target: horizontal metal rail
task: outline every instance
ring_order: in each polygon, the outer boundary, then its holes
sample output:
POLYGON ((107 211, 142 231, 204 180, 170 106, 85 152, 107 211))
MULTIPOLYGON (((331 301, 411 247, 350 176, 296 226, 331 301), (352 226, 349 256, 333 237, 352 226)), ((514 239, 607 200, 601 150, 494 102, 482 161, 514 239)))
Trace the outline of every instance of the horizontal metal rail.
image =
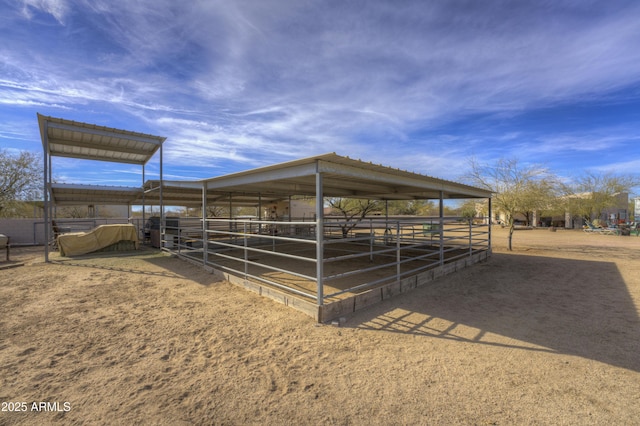
POLYGON ((220 257, 234 261, 237 261, 245 264, 257 266, 263 268, 274 271, 281 272, 296 276, 302 278, 314 281, 317 278, 314 276, 310 276, 302 274, 289 270, 272 266, 266 264, 253 261, 246 259, 242 259, 235 257, 213 252, 213 253, 210 252, 209 254, 216 257, 220 257))
POLYGON ((351 292, 358 292, 388 282, 397 281, 443 264, 470 257, 475 253, 490 249, 490 225, 436 218, 419 218, 403 219, 369 218, 354 226, 352 222, 325 217, 323 228, 319 230, 317 222, 215 218, 188 220, 180 221, 178 226, 164 227, 167 243, 179 253, 202 253, 203 264, 309 298, 322 304, 325 299, 351 292), (286 274, 305 280, 329 283, 345 278, 351 283, 351 287, 326 295, 318 302, 318 296, 259 274, 254 270, 250 274, 249 267, 286 274), (309 264, 332 264, 339 268, 338 272, 317 277, 289 269, 277 259, 288 259, 309 264), (367 264, 363 269, 347 262, 367 257, 383 264, 367 264), (394 271, 383 277, 367 280, 367 273, 396 267, 394 271), (320 253, 313 249, 322 244, 324 250, 320 253), (320 243, 316 236, 319 231, 323 237, 320 243))
MULTIPOLYGON (((307 297, 317 302, 317 297, 315 294, 302 291, 265 278, 247 273, 242 275, 246 278, 250 278, 254 280, 262 282, 292 293, 307 297)), ((232 273, 237 274, 239 271, 229 267, 223 265, 208 261, 206 265, 212 267, 215 269, 232 273)))
MULTIPOLYGON (((254 252, 268 255, 281 257, 305 261, 313 263, 317 263, 317 260, 314 258, 293 255, 285 253, 278 252, 274 252, 270 250, 266 250, 254 247, 230 244, 218 242, 214 244, 231 248, 235 250, 245 250, 249 252, 254 252)), ((214 254, 219 253, 216 251, 211 251, 208 253, 214 254)))
POLYGON ((232 236, 236 238, 242 238, 246 237, 258 239, 265 239, 278 241, 301 242, 306 243, 315 244, 315 240, 302 238, 286 237, 279 236, 267 234, 257 234, 240 232, 216 230, 207 230, 207 234, 212 234, 232 236))

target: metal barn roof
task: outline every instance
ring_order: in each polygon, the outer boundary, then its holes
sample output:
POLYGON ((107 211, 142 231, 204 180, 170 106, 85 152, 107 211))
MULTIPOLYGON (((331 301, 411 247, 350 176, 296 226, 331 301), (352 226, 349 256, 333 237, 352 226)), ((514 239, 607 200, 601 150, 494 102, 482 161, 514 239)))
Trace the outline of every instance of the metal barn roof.
MULTIPOLYGON (((299 195, 316 196, 316 173, 322 173, 322 192, 325 197, 340 197, 388 200, 437 199, 441 196, 445 199, 485 198, 491 197, 491 192, 486 190, 459 183, 365 162, 338 155, 334 153, 330 153, 203 180, 207 187, 209 193, 259 194, 285 197, 289 195, 299 195)), ((165 181, 165 185, 187 185, 187 183, 171 182, 165 181)), ((188 183, 192 188, 193 183, 188 183)))
POLYGON ((51 183, 51 200, 56 206, 71 205, 133 205, 142 204, 137 200, 141 200, 143 192, 141 188, 117 186, 105 186, 78 184, 71 184, 51 183))
POLYGON ((157 136, 73 121, 64 119, 45 116, 37 114, 43 146, 48 155, 55 156, 143 165, 156 153, 166 138, 157 136))
MULTIPOLYGON (((322 173, 323 196, 391 200, 439 199, 441 194, 443 199, 490 198, 491 192, 486 190, 455 182, 356 160, 331 153, 268 166, 208 179, 189 181, 163 181, 162 198, 164 205, 199 207, 202 203, 202 187, 207 186, 207 205, 215 205, 255 206, 294 196, 316 196, 316 173, 322 173)), ((56 205, 83 204, 121 204, 138 205, 159 203, 159 181, 151 180, 146 182, 143 188, 66 184, 52 184, 52 200, 56 205)))

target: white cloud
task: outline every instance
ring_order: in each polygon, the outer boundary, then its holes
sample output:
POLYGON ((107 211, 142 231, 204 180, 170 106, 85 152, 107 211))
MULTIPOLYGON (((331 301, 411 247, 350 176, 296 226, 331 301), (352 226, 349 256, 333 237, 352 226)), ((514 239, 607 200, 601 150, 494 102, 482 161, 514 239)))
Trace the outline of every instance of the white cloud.
POLYGON ((614 133, 588 131, 538 132, 510 128, 503 133, 482 126, 462 134, 451 124, 476 114, 506 121, 524 111, 611 96, 611 92, 640 83, 640 31, 635 18, 640 15, 640 4, 630 3, 623 8, 601 3, 533 2, 510 3, 508 8, 501 2, 469 2, 463 7, 449 2, 341 2, 239 1, 177 2, 170 0, 115 2, 107 0, 23 0, 17 10, 33 22, 27 31, 22 20, 0 30, 13 42, 1 48, 0 108, 98 111, 109 117, 134 117, 167 138, 166 157, 175 162, 189 162, 209 170, 224 162, 252 166, 333 151, 338 153, 434 175, 450 176, 470 154, 505 156, 514 151, 537 159, 553 153, 594 152, 601 146, 623 148, 630 142, 628 129, 609 127, 614 133), (36 11, 50 14, 63 26, 37 24, 36 11))
POLYGON ((36 9, 53 16, 61 25, 65 25, 65 20, 68 10, 67 0, 21 0, 22 6, 22 13, 26 18, 31 19, 33 16, 33 9, 36 9))
POLYGON ((638 176, 638 179, 640 179, 640 159, 634 158, 625 159, 621 158, 620 161, 599 165, 592 168, 594 170, 603 172, 608 173, 608 172, 616 174, 626 174, 638 176))

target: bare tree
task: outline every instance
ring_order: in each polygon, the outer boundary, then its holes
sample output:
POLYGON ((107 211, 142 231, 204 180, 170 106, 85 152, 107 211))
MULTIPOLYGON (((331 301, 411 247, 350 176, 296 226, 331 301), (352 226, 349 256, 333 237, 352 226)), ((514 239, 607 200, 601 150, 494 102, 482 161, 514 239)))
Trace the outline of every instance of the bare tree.
POLYGON ((347 237, 349 232, 362 220, 370 213, 380 209, 381 206, 380 201, 345 198, 331 198, 327 200, 329 206, 341 214, 345 220, 340 224, 343 238, 347 237))
POLYGON ((89 212, 87 206, 69 206, 67 207, 62 207, 57 209, 56 217, 59 217, 81 219, 79 218, 85 218, 89 217, 89 212))
POLYGON ((473 184, 493 192, 493 204, 496 209, 504 213, 509 230, 508 239, 508 249, 512 251, 512 241, 514 229, 515 215, 520 214, 530 218, 533 211, 544 210, 549 210, 557 198, 555 191, 558 179, 545 167, 538 165, 523 166, 515 159, 498 159, 494 165, 482 165, 474 159, 470 159, 470 166, 471 170, 465 177, 473 184))
POLYGON ((10 215, 13 209, 20 200, 27 200, 31 198, 40 198, 42 177, 39 157, 34 153, 23 151, 16 155, 12 155, 6 150, 0 150, 0 216, 5 216, 10 215))
POLYGON ((206 209, 207 218, 208 217, 212 217, 216 218, 221 217, 228 217, 229 215, 229 209, 225 207, 223 207, 216 205, 208 205, 206 209))

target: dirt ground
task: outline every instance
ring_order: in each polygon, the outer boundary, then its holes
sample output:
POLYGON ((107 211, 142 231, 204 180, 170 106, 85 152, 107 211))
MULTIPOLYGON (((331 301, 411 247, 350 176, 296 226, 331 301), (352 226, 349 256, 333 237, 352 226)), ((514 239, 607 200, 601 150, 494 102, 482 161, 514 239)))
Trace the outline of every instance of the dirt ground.
POLYGON ((0 271, 0 424, 287 424, 386 425, 443 424, 638 424, 640 417, 640 237, 588 235, 580 231, 516 230, 513 252, 506 252, 506 231, 494 228, 494 255, 490 260, 348 317, 343 326, 319 325, 303 314, 220 280, 191 264, 151 251, 138 251, 135 255, 69 258, 45 265, 42 248, 13 249, 12 258, 26 265, 0 271))

